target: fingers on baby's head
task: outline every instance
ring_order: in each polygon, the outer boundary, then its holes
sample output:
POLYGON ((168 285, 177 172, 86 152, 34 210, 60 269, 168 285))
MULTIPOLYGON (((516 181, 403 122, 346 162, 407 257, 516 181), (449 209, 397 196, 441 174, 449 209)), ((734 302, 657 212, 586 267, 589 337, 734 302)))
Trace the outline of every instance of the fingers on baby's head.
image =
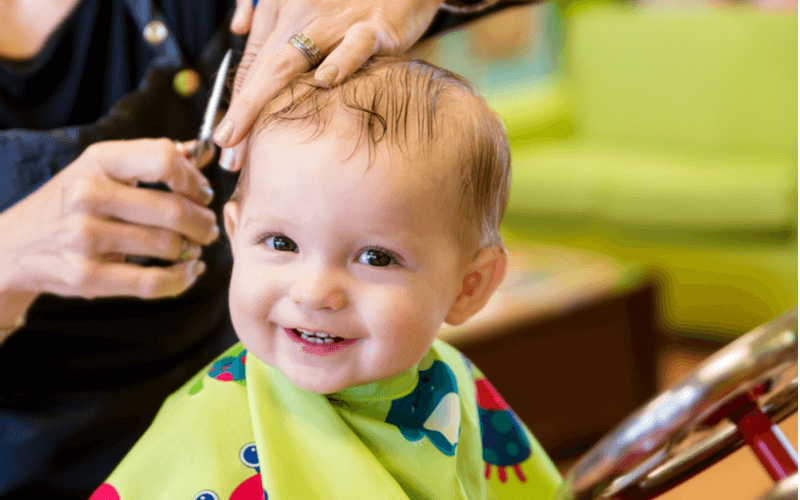
POLYGON ((459 76, 420 60, 397 56, 376 56, 336 87, 328 88, 317 85, 312 72, 297 77, 262 110, 253 132, 254 137, 261 131, 276 127, 308 127, 311 135, 324 133, 336 112, 343 111, 355 120, 354 128, 364 142, 358 144, 374 147, 383 142, 399 148, 408 155, 417 154, 420 149, 433 146, 448 134, 448 118, 454 118, 459 107, 480 99, 469 83, 459 76))
MULTIPOLYGON (((352 131, 357 137, 355 149, 369 148, 371 159, 375 149, 384 145, 399 152, 408 160, 404 164, 442 169, 450 167, 457 180, 459 220, 458 237, 465 247, 476 249, 501 243, 499 225, 507 202, 510 171, 510 156, 507 136, 502 122, 470 84, 460 76, 421 60, 398 56, 376 56, 336 87, 326 88, 316 84, 313 72, 298 76, 261 111, 249 139, 248 151, 261 134, 273 129, 292 127, 308 135, 307 139, 312 140, 329 130, 334 117, 345 116, 352 119, 352 131)), ((247 165, 246 160, 237 193, 240 197, 246 187, 247 165)))

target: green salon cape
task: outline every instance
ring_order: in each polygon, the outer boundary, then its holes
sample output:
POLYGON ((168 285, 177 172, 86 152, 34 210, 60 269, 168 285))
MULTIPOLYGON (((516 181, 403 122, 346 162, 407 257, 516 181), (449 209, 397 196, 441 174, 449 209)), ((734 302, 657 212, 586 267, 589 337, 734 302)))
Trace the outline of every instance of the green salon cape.
POLYGON ((398 376, 326 395, 306 392, 295 387, 277 370, 250 356, 239 343, 166 400, 152 425, 103 485, 92 495, 91 500, 160 500, 299 500, 458 499, 551 499, 562 478, 538 443, 481 373, 456 350, 438 340, 419 364, 398 376))

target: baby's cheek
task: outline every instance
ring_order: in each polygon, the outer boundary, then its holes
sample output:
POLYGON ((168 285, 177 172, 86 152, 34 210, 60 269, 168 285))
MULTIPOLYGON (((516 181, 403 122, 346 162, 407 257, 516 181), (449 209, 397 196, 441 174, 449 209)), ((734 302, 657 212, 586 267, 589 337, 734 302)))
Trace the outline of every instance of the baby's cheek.
POLYGON ((275 289, 265 277, 269 275, 268 270, 261 269, 257 266, 241 266, 237 268, 235 263, 231 281, 230 292, 230 313, 234 328, 238 337, 252 355, 267 363, 274 359, 274 354, 276 347, 275 325, 271 323, 269 319, 275 306, 275 289))
POLYGON ((429 303, 420 300, 418 296, 400 294, 384 307, 383 330, 388 341, 401 344, 406 351, 426 351, 438 331, 440 320, 435 312, 435 308, 431 308, 429 303))
POLYGON ((231 279, 230 292, 230 306, 231 314, 234 319, 234 326, 252 321, 260 321, 270 311, 270 303, 274 301, 275 291, 274 281, 266 278, 271 274, 263 266, 255 265, 247 265, 247 261, 235 263, 231 279))

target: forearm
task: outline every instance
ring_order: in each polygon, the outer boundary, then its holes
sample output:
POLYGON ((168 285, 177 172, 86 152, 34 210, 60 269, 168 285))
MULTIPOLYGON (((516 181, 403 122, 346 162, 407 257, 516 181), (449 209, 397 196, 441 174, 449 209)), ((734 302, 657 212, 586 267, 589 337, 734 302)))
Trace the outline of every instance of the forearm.
POLYGON ((15 232, 9 225, 18 214, 18 207, 13 207, 0 214, 0 345, 9 333, 19 327, 24 321, 27 311, 40 293, 32 285, 32 280, 25 276, 20 258, 20 249, 15 246, 16 242, 15 232))
POLYGON ((24 324, 27 312, 39 294, 35 290, 24 289, 24 276, 17 276, 18 268, 13 255, 5 249, 0 249, 0 346, 11 333, 18 329, 24 324))
POLYGON ((39 132, 16 129, 0 130, 0 149, 4 152, 0 162, 0 177, 3 181, 0 187, 0 255, 0 344, 5 339, 4 332, 9 332, 24 321, 25 314, 40 293, 30 288, 30 282, 21 272, 15 233, 12 228, 14 218, 19 216, 15 207, 20 201, 35 191, 52 178, 54 169, 58 168, 59 161, 66 161, 70 158, 64 158, 66 134, 54 134, 50 132, 39 132))

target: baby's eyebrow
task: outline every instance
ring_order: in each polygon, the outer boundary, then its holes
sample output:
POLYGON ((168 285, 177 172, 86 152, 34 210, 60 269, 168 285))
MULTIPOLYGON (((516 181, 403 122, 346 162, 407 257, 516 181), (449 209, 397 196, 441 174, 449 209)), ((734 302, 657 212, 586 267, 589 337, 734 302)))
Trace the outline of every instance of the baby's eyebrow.
POLYGON ((256 216, 253 214, 249 214, 251 215, 248 215, 244 222, 242 226, 243 228, 247 228, 250 224, 256 220, 256 216))
POLYGON ((250 224, 267 223, 279 223, 288 222, 278 217, 274 216, 256 212, 257 213, 250 213, 245 219, 242 228, 247 228, 250 224))

